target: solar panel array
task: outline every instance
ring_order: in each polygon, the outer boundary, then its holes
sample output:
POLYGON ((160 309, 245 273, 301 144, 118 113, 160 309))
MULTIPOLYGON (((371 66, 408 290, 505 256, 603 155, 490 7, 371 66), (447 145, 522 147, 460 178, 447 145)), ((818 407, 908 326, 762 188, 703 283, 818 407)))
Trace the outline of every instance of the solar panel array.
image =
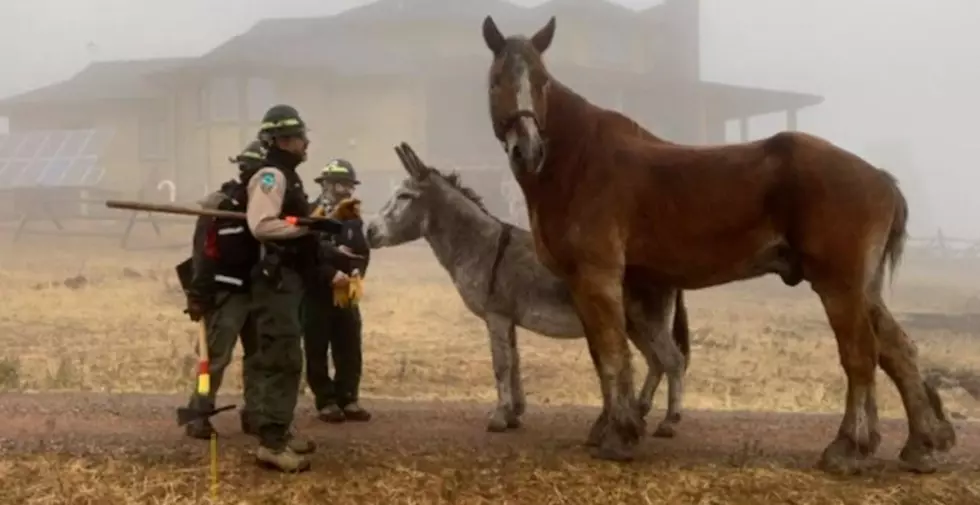
POLYGON ((104 175, 104 169, 99 166, 99 156, 113 136, 113 132, 106 130, 85 129, 81 130, 57 130, 35 131, 0 135, 0 189, 28 187, 89 187, 97 185, 104 175))

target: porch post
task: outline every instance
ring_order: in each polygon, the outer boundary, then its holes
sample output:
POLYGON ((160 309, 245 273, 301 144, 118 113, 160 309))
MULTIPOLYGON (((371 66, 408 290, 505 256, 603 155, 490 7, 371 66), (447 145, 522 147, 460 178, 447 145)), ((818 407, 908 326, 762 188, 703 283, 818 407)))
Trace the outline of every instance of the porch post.
POLYGON ((797 124, 798 119, 797 117, 798 113, 798 109, 793 109, 787 110, 786 115, 786 126, 787 130, 792 131, 797 131, 797 124))
POLYGON ((748 117, 741 117, 737 120, 739 121, 739 136, 740 142, 748 142, 749 138, 749 132, 748 117))

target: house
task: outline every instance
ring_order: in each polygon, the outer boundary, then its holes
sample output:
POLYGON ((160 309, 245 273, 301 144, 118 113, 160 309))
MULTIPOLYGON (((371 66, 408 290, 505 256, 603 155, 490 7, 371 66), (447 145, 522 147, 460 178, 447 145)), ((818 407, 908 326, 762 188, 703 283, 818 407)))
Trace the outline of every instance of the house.
POLYGON ((41 183, 84 186, 96 183, 112 188, 133 190, 147 183, 157 174, 173 173, 171 133, 175 128, 170 110, 171 102, 169 91, 154 86, 147 76, 183 63, 183 59, 157 59, 142 61, 118 61, 93 63, 71 78, 45 87, 0 100, 0 114, 8 117, 11 131, 0 139, 0 187, 41 183), (62 166, 74 161, 74 168, 62 166))
POLYGON ((788 128, 794 128, 796 110, 822 102, 819 96, 757 89, 701 81, 698 0, 671 0, 639 12, 602 0, 553 0, 528 9, 502 0, 381 0, 328 17, 265 20, 200 57, 180 60, 95 64, 44 100, 41 90, 0 102, 0 115, 9 114, 13 131, 104 125, 118 132, 105 154, 106 184, 132 192, 165 178, 175 182, 181 201, 194 198, 234 173, 227 159, 254 137, 261 116, 271 104, 288 103, 297 106, 310 126, 312 139, 309 177, 331 157, 346 157, 358 167, 367 208, 388 196, 389 186, 403 175, 391 148, 400 141, 410 142, 432 164, 467 170, 466 180, 487 197, 492 210, 506 214, 509 175, 487 119, 486 78, 489 55, 482 40, 480 24, 489 13, 505 33, 529 33, 543 25, 551 15, 558 17, 557 36, 546 58, 554 75, 600 105, 623 110, 656 133, 671 140, 693 143, 723 143, 726 121, 743 122, 752 116, 785 110, 788 128), (87 116, 58 104, 57 96, 86 97, 69 89, 91 87, 83 77, 99 68, 127 74, 81 105, 87 116), (153 144, 167 146, 151 157, 153 144))

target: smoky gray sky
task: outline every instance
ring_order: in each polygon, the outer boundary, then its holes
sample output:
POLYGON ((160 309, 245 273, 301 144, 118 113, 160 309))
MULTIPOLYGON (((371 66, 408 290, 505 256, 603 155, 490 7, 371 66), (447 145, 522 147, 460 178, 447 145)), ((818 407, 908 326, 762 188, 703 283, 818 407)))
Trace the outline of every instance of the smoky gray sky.
MULTIPOLYGON (((827 138, 896 173, 910 199, 913 233, 924 234, 941 225, 949 234, 980 238, 980 127, 980 64, 980 0, 702 0, 702 75, 707 80, 807 92, 824 95, 825 103, 802 112, 798 128, 827 138), (889 145, 899 145, 904 154, 886 152, 889 145)), ((202 54, 263 18, 326 15, 363 2, 356 0, 179 0, 36 0, 0 2, 2 69, 0 73, 0 96, 13 94, 68 77, 93 59, 129 59, 202 54)), ((752 120, 752 137, 762 136, 783 128, 782 117, 763 117, 752 120)), ((659 3, 655 0, 618 0, 626 6, 643 7, 659 3)), ((562 32, 560 18, 557 37, 576 35, 562 32)))

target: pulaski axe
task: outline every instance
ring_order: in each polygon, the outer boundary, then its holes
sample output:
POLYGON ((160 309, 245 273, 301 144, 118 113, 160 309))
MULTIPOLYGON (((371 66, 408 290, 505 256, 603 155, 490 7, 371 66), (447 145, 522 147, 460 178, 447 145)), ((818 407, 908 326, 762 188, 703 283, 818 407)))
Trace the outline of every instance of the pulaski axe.
MULTIPOLYGON (((196 397, 195 405, 209 405, 210 407, 205 409, 188 407, 181 407, 177 409, 177 421, 179 427, 197 420, 210 418, 219 413, 236 408, 235 404, 215 409, 210 400, 210 380, 206 322, 202 319, 199 323, 199 329, 197 346, 198 362, 198 371, 196 397)), ((189 258, 175 267, 179 283, 186 294, 189 290, 193 273, 193 260, 189 258)))

